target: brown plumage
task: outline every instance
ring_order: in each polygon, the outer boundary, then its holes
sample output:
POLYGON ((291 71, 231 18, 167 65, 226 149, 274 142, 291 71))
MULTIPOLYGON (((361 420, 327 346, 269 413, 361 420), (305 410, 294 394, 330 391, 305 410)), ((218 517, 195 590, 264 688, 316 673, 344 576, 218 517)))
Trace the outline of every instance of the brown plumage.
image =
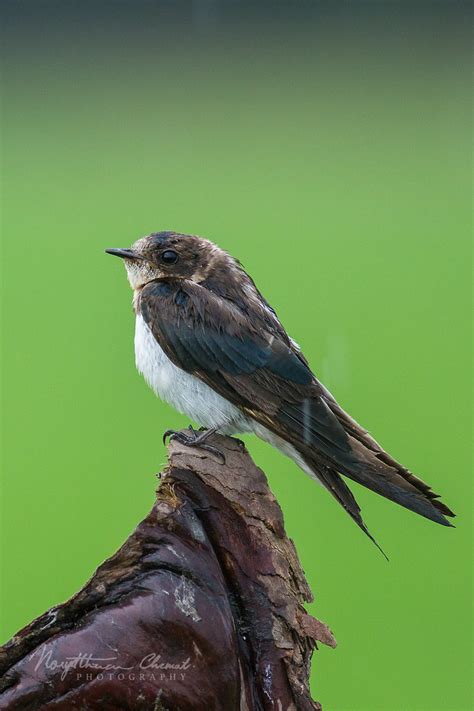
POLYGON ((340 475, 347 477, 407 508, 443 525, 451 525, 445 517, 455 515, 425 483, 396 461, 362 428, 343 410, 310 370, 307 360, 287 334, 276 315, 238 261, 210 242, 194 236, 166 232, 154 234, 137 242, 131 250, 110 250, 126 259, 129 279, 135 291, 134 308, 168 359, 174 366, 204 383, 234 407, 242 421, 249 422, 257 434, 268 431, 278 441, 289 445, 300 465, 319 479, 364 531, 369 535, 354 497, 340 475))

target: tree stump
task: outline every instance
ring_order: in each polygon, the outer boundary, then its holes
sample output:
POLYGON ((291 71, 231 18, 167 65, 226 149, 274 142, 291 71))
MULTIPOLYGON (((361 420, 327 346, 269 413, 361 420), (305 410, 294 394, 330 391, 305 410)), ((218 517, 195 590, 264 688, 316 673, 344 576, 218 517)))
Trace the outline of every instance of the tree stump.
POLYGON ((286 537, 281 509, 269 489, 264 473, 256 467, 240 441, 215 434, 211 440, 225 455, 225 465, 209 454, 171 441, 167 468, 161 473, 155 506, 115 554, 100 566, 86 585, 68 601, 49 610, 15 635, 0 651, 0 709, 28 711, 39 709, 47 711, 142 709, 153 711, 257 711, 269 709, 308 711, 322 708, 310 698, 309 681, 310 658, 317 641, 336 646, 329 628, 305 612, 303 602, 313 600, 291 540, 286 537))

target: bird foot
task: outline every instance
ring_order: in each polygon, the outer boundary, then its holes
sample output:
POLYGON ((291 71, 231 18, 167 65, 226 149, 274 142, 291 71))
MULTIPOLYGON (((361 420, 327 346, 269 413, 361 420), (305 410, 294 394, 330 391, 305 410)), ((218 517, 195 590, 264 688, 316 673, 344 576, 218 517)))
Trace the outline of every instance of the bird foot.
POLYGON ((215 430, 213 429, 201 430, 199 433, 193 429, 191 425, 188 428, 191 434, 187 434, 181 431, 176 431, 171 429, 166 431, 163 435, 163 443, 166 444, 166 439, 175 440, 188 447, 195 447, 211 453, 219 459, 223 465, 226 461, 225 456, 221 450, 207 443, 206 441, 210 435, 214 434, 215 430))

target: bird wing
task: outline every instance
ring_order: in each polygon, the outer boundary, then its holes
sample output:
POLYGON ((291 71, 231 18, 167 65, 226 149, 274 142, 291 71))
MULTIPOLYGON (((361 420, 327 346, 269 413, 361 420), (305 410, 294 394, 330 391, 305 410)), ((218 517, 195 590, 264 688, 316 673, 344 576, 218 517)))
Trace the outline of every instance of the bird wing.
POLYGON ((254 319, 227 300, 194 282, 185 280, 156 280, 144 286, 138 303, 142 316, 165 353, 175 365, 196 376, 255 420, 293 445, 326 487, 364 531, 369 535, 352 494, 339 475, 341 473, 399 504, 439 523, 450 525, 444 517, 453 513, 440 502, 428 486, 397 463, 343 410, 315 377, 303 356, 291 343, 282 327, 275 329, 273 314, 267 330, 262 324, 261 314, 254 319))
POLYGON ((251 319, 232 304, 193 282, 180 280, 155 280, 143 288, 139 302, 142 316, 165 353, 177 366, 199 378, 247 414, 279 434, 320 450, 332 456, 335 450, 350 452, 350 445, 344 428, 321 396, 323 392, 306 363, 291 346, 276 335, 254 325, 251 319))

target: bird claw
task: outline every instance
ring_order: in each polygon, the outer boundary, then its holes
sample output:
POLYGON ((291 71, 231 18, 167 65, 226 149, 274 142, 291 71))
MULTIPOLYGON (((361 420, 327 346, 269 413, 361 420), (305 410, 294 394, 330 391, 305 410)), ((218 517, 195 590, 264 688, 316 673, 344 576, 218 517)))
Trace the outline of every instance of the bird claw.
MULTIPOLYGON (((205 442, 208 429, 203 431, 198 435, 191 425, 187 428, 193 433, 189 435, 181 431, 170 430, 166 430, 163 436, 163 443, 166 444, 167 437, 171 440, 175 440, 184 445, 190 447, 196 447, 213 454, 224 465, 226 461, 225 456, 221 450, 216 447, 205 442)), ((210 431, 209 434, 213 434, 210 431)))
POLYGON ((166 445, 166 441, 169 436, 170 440, 173 436, 174 435, 178 434, 177 433, 175 430, 169 429, 163 433, 162 440, 163 444, 166 445))

